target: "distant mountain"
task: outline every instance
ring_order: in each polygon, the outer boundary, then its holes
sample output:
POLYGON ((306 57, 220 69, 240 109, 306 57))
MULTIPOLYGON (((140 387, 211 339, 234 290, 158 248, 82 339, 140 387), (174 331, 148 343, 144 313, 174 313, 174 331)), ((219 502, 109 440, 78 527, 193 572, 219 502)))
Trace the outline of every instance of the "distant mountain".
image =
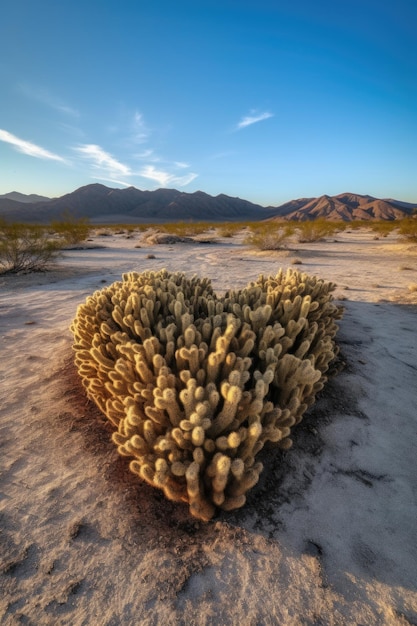
POLYGON ((308 220, 319 218, 344 221, 381 219, 386 220, 398 219, 411 214, 417 205, 389 199, 384 200, 365 195, 346 193, 335 196, 324 195, 317 198, 303 198, 291 201, 277 207, 263 207, 245 200, 221 194, 215 197, 201 191, 187 193, 172 189, 159 189, 155 191, 142 191, 134 187, 115 189, 99 184, 90 184, 58 198, 35 200, 27 200, 37 196, 28 196, 14 192, 0 196, 0 217, 16 221, 44 223, 70 215, 76 217, 86 217, 93 223, 123 223, 193 221, 257 221, 269 219, 308 220))
POLYGON ((15 191, 1 195, 0 194, 0 199, 6 199, 24 203, 30 203, 48 201, 50 200, 50 198, 43 196, 35 194, 31 194, 27 195, 19 192, 15 191))
POLYGON ((393 200, 381 200, 368 195, 363 195, 347 193, 334 196, 323 195, 317 198, 309 198, 291 201, 279 207, 279 213, 273 216, 272 219, 281 219, 302 221, 323 218, 330 220, 348 221, 357 220, 391 220, 400 219, 411 214, 417 205, 393 200))
POLYGON ((159 189, 155 191, 142 191, 132 187, 124 189, 113 189, 100 184, 90 184, 61 197, 29 204, 0 197, 0 216, 17 221, 44 222, 59 218, 67 214, 77 217, 87 217, 94 223, 135 222, 216 221, 261 220, 271 216, 272 210, 239 198, 235 198, 222 194, 215 197, 200 191, 189 193, 182 192, 172 189, 159 189))

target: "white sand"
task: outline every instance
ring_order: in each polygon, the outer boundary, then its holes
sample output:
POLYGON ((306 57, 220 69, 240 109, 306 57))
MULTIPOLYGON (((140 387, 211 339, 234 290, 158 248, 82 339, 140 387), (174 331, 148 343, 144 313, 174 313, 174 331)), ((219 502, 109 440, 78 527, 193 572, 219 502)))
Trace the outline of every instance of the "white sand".
POLYGON ((303 625, 417 625, 417 292, 407 288, 417 282, 417 246, 398 242, 395 235, 376 241, 370 231, 361 230, 336 236, 337 242, 291 245, 289 252, 253 253, 237 237, 214 244, 182 244, 135 248, 140 235, 128 240, 122 235, 96 239, 106 248, 67 252, 52 273, 0 277, 0 467, 1 471, 0 624, 95 626, 142 625, 303 625), (335 296, 345 299, 346 311, 338 337, 345 368, 330 381, 294 435, 294 446, 289 452, 263 451, 264 471, 244 508, 204 524, 189 517, 187 506, 171 503, 128 471, 128 462, 118 456, 105 420, 85 397, 72 363, 70 324, 78 304, 91 292, 120 278, 123 271, 167 268, 209 276, 218 292, 289 266, 296 257, 303 262, 296 269, 339 283, 335 296))

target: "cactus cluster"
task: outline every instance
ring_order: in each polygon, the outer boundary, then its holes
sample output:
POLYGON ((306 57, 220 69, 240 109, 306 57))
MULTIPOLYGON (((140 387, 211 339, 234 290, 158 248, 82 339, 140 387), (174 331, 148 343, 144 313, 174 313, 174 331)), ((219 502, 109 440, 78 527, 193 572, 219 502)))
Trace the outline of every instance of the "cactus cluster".
POLYGON ((269 277, 261 277, 243 289, 230 291, 220 298, 213 291, 210 280, 162 270, 158 272, 128 273, 119 281, 95 293, 79 306, 71 327, 74 338, 75 362, 89 398, 93 400, 114 426, 113 440, 121 454, 131 458, 130 469, 150 484, 163 490, 169 499, 188 503, 192 515, 203 520, 210 520, 219 508, 231 511, 244 505, 247 493, 258 481, 263 467, 256 457, 267 441, 287 449, 291 444, 290 433, 323 386, 327 369, 338 350, 334 340, 342 310, 331 301, 334 284, 292 270, 269 277))

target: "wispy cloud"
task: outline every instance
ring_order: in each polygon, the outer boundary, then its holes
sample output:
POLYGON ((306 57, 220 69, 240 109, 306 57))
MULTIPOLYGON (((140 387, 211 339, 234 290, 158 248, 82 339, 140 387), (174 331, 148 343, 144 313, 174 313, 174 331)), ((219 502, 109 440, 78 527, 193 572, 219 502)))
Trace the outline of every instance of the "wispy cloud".
POLYGON ((28 141, 21 139, 5 130, 0 129, 0 140, 13 146, 17 150, 22 153, 36 158, 66 162, 66 159, 39 146, 28 141))
POLYGON ((89 161, 94 169, 101 169, 106 171, 110 177, 123 175, 128 176, 132 174, 130 167, 118 161, 114 157, 99 146, 95 144, 84 144, 74 148, 74 150, 84 158, 89 161))
POLYGON ((160 162, 164 159, 155 154, 153 149, 146 149, 141 152, 134 153, 133 156, 136 160, 137 159, 144 161, 156 163, 156 162, 160 162))
POLYGON ((191 172, 183 176, 178 176, 174 174, 162 170, 158 170, 152 165, 146 165, 139 173, 139 175, 144 178, 152 180, 159 184, 162 187, 166 187, 169 185, 174 185, 182 187, 187 185, 199 175, 191 172))
POLYGON ((109 178, 102 176, 92 176, 91 178, 95 180, 99 180, 109 182, 126 187, 130 187, 132 183, 128 182, 122 181, 111 178, 109 178))
POLYGON ((251 125, 270 118, 273 117, 273 114, 269 112, 255 113, 257 112, 251 112, 251 115, 246 116, 241 119, 237 125, 237 129, 241 129, 251 125))
POLYGON ((228 151, 223 151, 212 154, 207 157, 210 160, 214 160, 227 158, 236 154, 236 150, 226 150, 228 151))
POLYGON ((79 117, 79 112, 75 109, 67 104, 60 98, 54 95, 46 89, 35 87, 25 84, 20 84, 19 89, 26 97, 39 102, 59 112, 72 117, 79 117))
POLYGON ((131 139, 136 143, 142 143, 146 142, 149 136, 149 130, 145 122, 143 115, 139 111, 135 111, 131 125, 132 134, 131 139))

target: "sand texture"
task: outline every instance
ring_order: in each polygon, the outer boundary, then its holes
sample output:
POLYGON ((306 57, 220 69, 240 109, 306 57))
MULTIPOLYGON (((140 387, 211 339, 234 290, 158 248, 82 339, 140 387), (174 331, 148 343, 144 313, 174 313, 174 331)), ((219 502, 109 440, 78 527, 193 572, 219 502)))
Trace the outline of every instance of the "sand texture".
POLYGON ((289 250, 259 253, 242 244, 242 237, 214 238, 212 244, 193 242, 150 244, 138 232, 128 239, 124 234, 93 238, 89 249, 69 250, 49 273, 0 277, 0 624, 96 626, 142 625, 330 626, 367 625, 405 626, 417 623, 417 291, 409 287, 417 284, 417 246, 399 240, 394 234, 376 241, 369 230, 346 232, 324 242, 289 245, 289 250), (72 360, 70 325, 77 307, 89 294, 119 279, 123 272, 162 268, 210 277, 218 294, 231 287, 242 287, 261 274, 276 274, 279 268, 293 267, 339 284, 334 296, 346 307, 337 340, 341 350, 337 361, 338 375, 331 378, 317 401, 294 432, 294 445, 289 451, 265 450, 260 454, 265 467, 244 508, 203 523, 191 518, 186 505, 172 503, 128 471, 128 460, 120 457, 110 439, 111 428, 95 406, 86 399, 72 360))

